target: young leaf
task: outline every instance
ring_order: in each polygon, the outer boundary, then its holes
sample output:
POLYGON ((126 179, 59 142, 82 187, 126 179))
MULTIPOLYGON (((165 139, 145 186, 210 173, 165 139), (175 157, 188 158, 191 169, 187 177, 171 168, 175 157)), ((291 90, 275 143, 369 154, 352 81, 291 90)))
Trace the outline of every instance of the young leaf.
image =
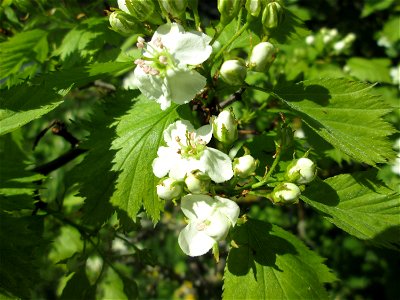
POLYGON ((373 165, 385 162, 394 156, 391 143, 386 137, 395 132, 391 125, 383 121, 381 117, 392 110, 382 102, 380 98, 371 91, 372 86, 363 83, 350 81, 343 79, 322 79, 305 81, 298 84, 279 88, 275 91, 275 95, 283 101, 291 108, 299 113, 305 123, 318 134, 332 145, 350 156, 355 160, 373 165))
POLYGON ((112 197, 112 203, 117 206, 126 211, 130 217, 134 218, 143 204, 146 211, 155 223, 160 217, 160 212, 164 207, 164 201, 159 200, 155 188, 160 179, 154 176, 152 168, 152 163, 157 154, 158 147, 163 143, 163 132, 167 126, 178 118, 177 106, 173 106, 166 111, 162 111, 156 102, 145 99, 140 99, 127 114, 120 119, 116 129, 118 137, 113 143, 112 149, 118 151, 114 160, 114 164, 113 171, 118 172, 118 176, 116 190, 112 197))
POLYGON ((344 174, 329 178, 322 182, 315 182, 307 188, 301 197, 309 205, 326 214, 326 218, 334 224, 345 231, 361 239, 368 240, 374 244, 385 247, 400 249, 400 194, 390 189, 377 180, 374 173, 366 172, 352 174, 344 174))
POLYGON ((230 250, 224 276, 223 299, 327 299, 328 296, 322 284, 332 282, 337 279, 323 263, 323 259, 309 249, 293 235, 277 226, 264 222, 251 219, 235 229, 233 239, 238 246, 230 250))

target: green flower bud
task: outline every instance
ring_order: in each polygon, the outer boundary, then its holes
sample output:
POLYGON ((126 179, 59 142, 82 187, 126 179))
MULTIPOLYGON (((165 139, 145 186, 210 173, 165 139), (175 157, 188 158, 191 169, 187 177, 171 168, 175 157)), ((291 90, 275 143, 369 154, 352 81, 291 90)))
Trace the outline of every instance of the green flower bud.
POLYGON ((194 173, 196 174, 190 173, 188 174, 185 179, 185 183, 190 193, 195 194, 205 194, 209 192, 210 180, 210 178, 206 175, 200 172, 194 173))
POLYGON ((247 0, 245 6, 246 9, 251 16, 256 17, 260 14, 261 10, 261 0, 247 0))
POLYGON ((222 65, 220 70, 220 74, 223 80, 230 85, 242 85, 246 77, 247 73, 247 69, 244 63, 238 60, 226 60, 222 65))
POLYGON ((233 168, 235 176, 237 176, 241 178, 246 178, 253 174, 256 169, 258 165, 258 161, 255 159, 250 155, 244 155, 244 156, 237 158, 234 159, 233 164, 233 168))
POLYGON ((317 170, 316 166, 314 162, 307 158, 303 157, 304 158, 297 159, 292 162, 287 168, 286 175, 287 180, 294 182, 298 184, 306 184, 312 182, 316 176, 317 170))
POLYGON ((218 0, 218 4, 217 5, 219 13, 220 11, 221 16, 220 20, 223 25, 227 25, 228 24, 237 16, 240 9, 242 0, 218 0))
POLYGON ((292 183, 282 183, 277 186, 274 189, 271 195, 272 199, 275 203, 290 204, 297 203, 301 194, 301 192, 298 186, 292 183))
POLYGON ((171 178, 165 178, 161 183, 156 186, 157 191, 157 195, 162 199, 167 200, 171 200, 180 196, 183 190, 181 183, 171 178))
POLYGON ((157 24, 160 24, 161 19, 159 15, 156 10, 156 6, 154 0, 118 0, 118 4, 120 8, 125 11, 128 11, 130 15, 131 15, 136 19, 142 22, 147 21, 157 24))
POLYGON ((213 136, 222 143, 230 145, 237 139, 238 135, 237 125, 237 121, 231 112, 232 111, 224 110, 216 117, 212 117, 211 122, 213 129, 213 136))
POLYGON ((109 18, 109 22, 112 29, 113 30, 121 34, 126 35, 135 32, 141 31, 141 30, 138 25, 132 17, 126 13, 122 11, 117 10, 110 14, 109 18))
POLYGON ((271 43, 267 42, 262 42, 258 44, 253 48, 253 49, 250 56, 250 60, 249 64, 251 69, 258 72, 262 72, 267 71, 275 59, 276 55, 276 48, 271 43))
POLYGON ((265 29, 274 29, 278 27, 281 22, 283 14, 283 9, 281 5, 277 2, 271 2, 267 4, 267 5, 264 9, 262 15, 262 23, 265 29))
POLYGON ((188 1, 189 0, 161 0, 160 3, 166 12, 174 17, 179 18, 185 17, 185 12, 187 7, 188 1))

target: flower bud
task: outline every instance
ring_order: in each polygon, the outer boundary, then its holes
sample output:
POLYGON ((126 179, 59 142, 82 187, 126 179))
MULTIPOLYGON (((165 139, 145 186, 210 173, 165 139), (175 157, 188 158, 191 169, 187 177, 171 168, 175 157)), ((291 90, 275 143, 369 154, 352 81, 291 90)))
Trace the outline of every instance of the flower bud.
POLYGON ((111 26, 112 30, 124 35, 139 31, 140 31, 140 29, 136 23, 134 21, 131 16, 126 13, 122 11, 117 10, 117 11, 112 12, 109 17, 109 22, 111 26))
POLYGON ((250 155, 244 155, 244 156, 237 158, 234 159, 233 164, 233 168, 235 176, 237 176, 241 178, 246 178, 253 174, 256 169, 258 165, 258 161, 255 159, 250 155))
POLYGON ((290 204, 297 203, 301 194, 301 192, 298 186, 292 183, 282 183, 277 186, 274 189, 271 195, 272 199, 275 203, 290 204))
POLYGON ((161 0, 160 3, 166 12, 174 17, 178 18, 185 17, 185 13, 188 2, 188 0, 161 0))
POLYGON ((246 77, 247 73, 247 69, 245 65, 241 61, 237 60, 226 60, 222 65, 220 70, 220 74, 224 81, 230 85, 242 85, 246 77))
POLYGON ((177 181, 171 178, 165 178, 161 183, 157 185, 156 190, 157 188, 157 195, 162 199, 167 200, 171 200, 180 196, 182 192, 182 185, 177 181))
POLYGON ((204 194, 208 193, 209 189, 210 182, 210 178, 206 175, 200 172, 198 172, 194 174, 192 173, 188 173, 185 179, 185 183, 190 193, 195 194, 204 194))
POLYGON ((241 4, 242 0, 218 0, 217 6, 221 16, 220 20, 221 24, 226 25, 230 23, 237 15, 241 7, 241 4))
POLYGON ((281 5, 277 2, 271 2, 267 4, 267 5, 264 9, 262 15, 262 23, 265 29, 274 29, 278 27, 281 22, 283 15, 284 10, 283 9, 281 5))
POLYGON ((254 47, 251 53, 250 60, 250 68, 255 71, 260 72, 262 72, 267 71, 275 59, 276 55, 276 51, 275 46, 268 42, 261 42, 254 47))
POLYGON ((118 4, 121 10, 126 11, 136 19, 142 22, 147 21, 158 24, 160 17, 156 11, 156 7, 153 0, 118 0, 118 4))
POLYGON ((231 111, 224 110, 216 117, 212 117, 211 122, 213 129, 213 134, 216 139, 225 144, 231 145, 238 137, 237 122, 231 111))
POLYGON ((246 9, 251 16, 256 17, 260 14, 261 8, 261 0, 247 0, 245 5, 246 9))
POLYGON ((306 184, 311 182, 315 178, 317 171, 316 166, 313 161, 309 159, 304 157, 293 161, 287 168, 286 177, 289 181, 294 182, 298 184, 306 184))

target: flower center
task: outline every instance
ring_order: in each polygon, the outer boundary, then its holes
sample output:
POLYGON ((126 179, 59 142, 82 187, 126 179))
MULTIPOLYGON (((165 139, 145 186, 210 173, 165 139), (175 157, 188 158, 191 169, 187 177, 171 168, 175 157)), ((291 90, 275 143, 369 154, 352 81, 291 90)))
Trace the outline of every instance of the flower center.
POLYGON ((201 159, 200 158, 206 148, 206 144, 203 140, 199 139, 196 139, 196 134, 193 132, 186 131, 185 135, 186 139, 186 144, 182 143, 179 137, 176 137, 176 140, 180 146, 180 148, 178 152, 182 157, 187 158, 193 157, 197 159, 201 159))
POLYGON ((206 220, 202 222, 198 224, 197 223, 196 229, 199 231, 204 231, 208 225, 210 225, 211 222, 208 220, 206 220))

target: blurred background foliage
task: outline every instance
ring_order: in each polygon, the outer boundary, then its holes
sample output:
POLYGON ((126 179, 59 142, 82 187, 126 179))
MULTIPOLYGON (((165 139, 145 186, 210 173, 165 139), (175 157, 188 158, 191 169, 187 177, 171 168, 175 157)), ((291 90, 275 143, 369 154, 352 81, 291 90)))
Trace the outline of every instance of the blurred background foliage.
MULTIPOLYGON (((83 198, 79 196, 76 181, 76 165, 81 161, 80 157, 47 175, 38 193, 40 198, 54 214, 44 220, 43 224, 27 231, 26 243, 20 249, 40 251, 32 268, 16 265, 21 268, 10 280, 15 289, 11 291, 2 291, 4 299, 13 298, 8 292, 23 297, 26 291, 18 290, 18 283, 33 290, 32 299, 121 299, 134 298, 137 294, 146 299, 217 299, 221 297, 222 277, 227 248, 221 247, 221 261, 216 265, 211 254, 196 258, 187 257, 181 252, 177 243, 177 235, 185 222, 173 204, 168 204, 160 222, 155 226, 142 214, 135 224, 121 211, 116 211, 108 221, 100 226, 81 222, 83 198)), ((286 44, 277 45, 280 51, 273 66, 263 78, 255 76, 254 80, 264 80, 272 82, 309 79, 323 77, 346 77, 378 84, 375 89, 395 111, 385 117, 399 130, 400 118, 399 98, 400 6, 396 0, 330 0, 326 1, 292 0, 285 3, 293 13, 301 18, 309 31, 286 44)), ((96 62, 129 61, 135 39, 123 37, 109 29, 105 11, 117 6, 116 1, 87 1, 3 0, 0 7, 0 60, 3 86, 14 86, 40 74, 96 62)), ((311 248, 327 259, 326 263, 341 280, 327 287, 332 299, 399 299, 400 257, 392 250, 380 249, 344 233, 305 205, 278 209, 265 200, 261 202, 254 198, 247 198, 247 202, 242 204, 249 216, 276 224, 295 233, 311 248)), ((49 129, 32 149, 39 134, 56 119, 67 125, 69 132, 80 141, 96 134, 96 125, 103 120, 99 115, 108 113, 98 104, 105 103, 112 106, 112 90, 121 86, 122 76, 73 88, 57 109, 13 133, 9 142, 21 151, 16 154, 29 167, 42 165, 70 150, 72 144, 49 129)), ((293 127, 299 129, 297 143, 315 145, 312 155, 318 159, 321 178, 368 168, 353 162, 345 155, 325 145, 310 132, 301 132, 301 121, 293 117, 293 127)), ((265 132, 273 121, 270 114, 254 114, 251 102, 237 103, 232 106, 243 127, 257 119, 254 130, 265 132)), ((400 180, 393 161, 379 169, 379 177, 389 186, 398 190, 400 180)), ((199 1, 199 12, 210 25, 219 17, 215 1, 199 1)), ((253 101, 262 101, 256 91, 244 97, 253 101)), ((28 207, 18 211, 20 215, 29 214, 34 208, 28 207)), ((275 109, 273 101, 268 104, 270 111, 275 109)), ((250 148, 260 141, 249 141, 250 148)), ((239 47, 235 55, 241 56, 239 47)), ((393 135, 393 145, 398 138, 393 135)))

